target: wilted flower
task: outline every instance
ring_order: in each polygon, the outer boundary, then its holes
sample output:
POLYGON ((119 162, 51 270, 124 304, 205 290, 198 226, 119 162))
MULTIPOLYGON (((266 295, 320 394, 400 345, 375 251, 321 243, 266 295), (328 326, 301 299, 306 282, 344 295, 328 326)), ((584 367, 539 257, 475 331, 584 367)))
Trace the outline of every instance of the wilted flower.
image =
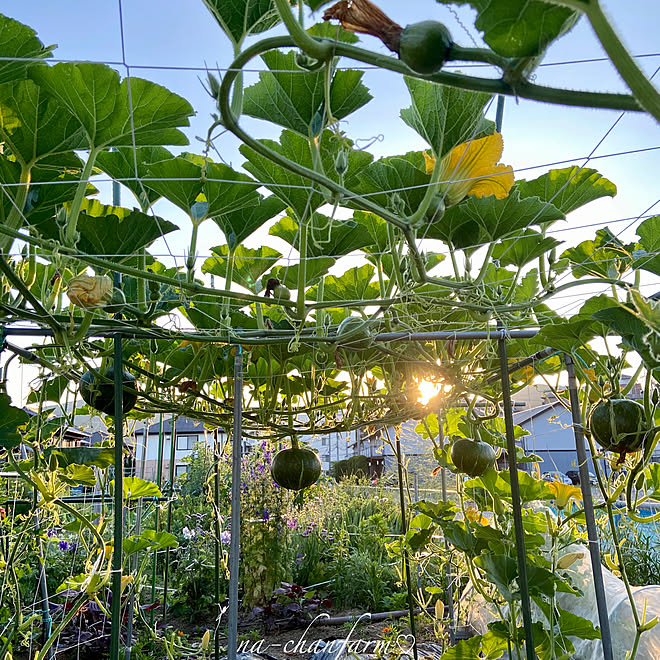
POLYGON ((100 276, 91 276, 83 274, 69 280, 68 284, 67 295, 72 303, 83 308, 92 308, 111 302, 113 295, 113 283, 110 277, 106 275, 100 276))

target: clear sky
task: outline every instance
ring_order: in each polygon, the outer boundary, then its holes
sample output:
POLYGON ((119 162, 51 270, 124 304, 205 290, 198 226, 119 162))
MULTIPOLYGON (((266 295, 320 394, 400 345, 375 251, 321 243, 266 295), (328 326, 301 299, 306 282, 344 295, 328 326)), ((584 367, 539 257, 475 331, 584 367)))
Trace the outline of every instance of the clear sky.
MULTIPOLYGON (((205 135, 214 105, 199 83, 204 67, 227 67, 233 59, 229 43, 200 0, 33 0, 3 3, 2 12, 34 28, 45 44, 57 43, 56 59, 91 60, 114 64, 123 76, 129 66, 131 75, 151 79, 186 97, 197 111, 187 132, 191 151, 201 151, 202 146, 194 137, 205 135)), ((597 227, 578 229, 589 224, 607 225, 625 239, 634 240, 635 217, 660 213, 660 129, 653 119, 638 113, 627 113, 618 121, 620 112, 569 108, 507 98, 503 126, 505 147, 502 161, 515 167, 517 178, 534 178, 548 169, 547 164, 568 160, 559 167, 571 164, 586 165, 589 153, 597 157, 589 163, 619 186, 617 198, 599 200, 572 214, 566 222, 557 227, 557 237, 572 244, 593 236, 597 227)), ((363 78, 375 99, 352 116, 342 128, 352 139, 383 136, 371 149, 378 157, 427 147, 398 117, 399 109, 410 104, 401 79, 392 73, 368 71, 363 78)), ((542 67, 537 70, 535 83, 602 91, 627 91, 609 61, 566 63, 605 57, 585 18, 577 26, 549 49, 542 67)), ((649 76, 660 67, 660 3, 655 0, 601 0, 633 55, 656 54, 638 60, 649 76)), ((463 6, 452 10, 431 0, 380 0, 377 4, 402 25, 431 17, 447 24, 456 42, 468 46, 482 42, 474 27, 472 10, 463 6)), ((161 202, 155 211, 185 228, 185 235, 171 237, 170 249, 182 255, 190 231, 187 222, 175 208, 161 202)), ((242 161, 234 138, 225 134, 215 142, 225 160, 238 168, 242 161)), ((221 232, 210 221, 203 226, 199 244, 202 255, 211 246, 224 243, 221 232)), ((280 130, 246 117, 244 123, 256 136, 275 137, 280 130)), ((585 299, 574 295, 555 304, 563 312, 573 312, 585 299)), ((363 46, 386 52, 380 41, 368 36, 362 39, 363 46)), ((268 241, 287 255, 288 247, 269 236, 268 241)), ((263 232, 248 240, 248 246, 263 243, 263 232)), ((648 282, 647 294, 660 287, 657 280, 648 282)), ((126 191, 123 201, 128 205, 135 203, 126 191)), ((246 85, 256 80, 256 73, 247 75, 246 85)), ((480 75, 486 75, 483 69, 474 69, 480 75)))

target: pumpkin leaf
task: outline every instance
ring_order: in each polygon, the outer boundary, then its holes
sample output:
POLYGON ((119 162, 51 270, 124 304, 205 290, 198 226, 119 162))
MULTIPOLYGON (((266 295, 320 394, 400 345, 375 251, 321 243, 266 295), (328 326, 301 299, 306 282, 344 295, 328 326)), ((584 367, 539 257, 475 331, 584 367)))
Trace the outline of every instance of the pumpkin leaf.
POLYGON ((513 188, 509 195, 501 200, 491 196, 480 198, 471 196, 456 206, 447 209, 441 221, 431 224, 426 234, 427 238, 436 238, 461 249, 476 248, 485 243, 495 241, 517 233, 533 225, 538 225, 564 218, 564 214, 554 206, 535 197, 521 198, 517 188, 513 188))
POLYGON ((160 193, 153 189, 144 179, 149 177, 149 166, 159 161, 165 161, 173 159, 172 154, 163 147, 139 147, 135 149, 128 147, 120 147, 110 151, 105 151, 98 154, 95 165, 105 172, 115 180, 119 181, 131 191, 139 202, 143 210, 148 208, 160 198, 160 193))
POLYGON ((552 249, 561 244, 561 242, 551 237, 544 236, 540 233, 531 229, 526 229, 515 237, 501 240, 494 248, 493 253, 493 258, 499 261, 501 266, 513 265, 519 268, 547 253, 552 249))
POLYGON ((412 77, 403 76, 412 100, 412 107, 401 110, 401 117, 405 123, 418 133, 431 147, 436 158, 441 158, 456 146, 471 139, 481 138, 494 132, 494 123, 483 118, 484 107, 491 98, 489 94, 464 90, 446 86, 412 77))
POLYGON ((560 169, 554 169, 531 181, 521 180, 516 183, 521 197, 538 197, 542 200, 552 204, 566 214, 594 200, 607 196, 614 197, 617 193, 617 188, 613 183, 601 175, 597 170, 573 166, 560 169))
MULTIPOLYGON (((233 262, 232 277, 233 281, 246 289, 254 291, 259 278, 282 257, 281 253, 267 246, 262 246, 256 249, 246 248, 240 243, 235 249, 231 257, 233 262)), ((227 266, 227 258, 229 251, 227 244, 210 249, 216 256, 206 259, 202 267, 202 272, 225 278, 227 266)))
POLYGON ((202 0, 222 29, 235 46, 240 44, 247 35, 260 33, 271 28, 279 22, 279 16, 272 0, 202 0))
POLYGON ((168 144, 183 145, 188 144, 187 137, 177 128, 189 125, 188 117, 195 112, 185 99, 150 81, 133 77, 120 81, 119 73, 107 65, 96 63, 60 63, 53 66, 31 67, 28 75, 41 87, 54 97, 80 122, 86 137, 88 148, 93 149, 115 146, 155 146, 168 144))
POLYGON ((74 486, 81 485, 90 486, 94 486, 97 484, 96 475, 92 467, 84 465, 72 464, 59 471, 58 474, 59 479, 68 484, 74 486))
MULTIPOLYGON (((378 284, 370 282, 374 278, 375 269, 370 263, 362 266, 349 269, 340 276, 327 275, 324 280, 324 301, 368 300, 378 298, 380 294, 378 284)), ((316 300, 317 288, 312 288, 307 295, 310 299, 316 300)))
POLYGON ((640 248, 633 253, 635 260, 633 266, 636 269, 642 269, 647 270, 657 275, 660 275, 660 214, 646 219, 637 228, 637 234, 640 238, 640 248))
POLYGON ((569 248, 562 253, 561 258, 566 258, 570 263, 573 275, 577 278, 589 276, 611 279, 618 279, 632 267, 635 244, 625 244, 607 228, 597 230, 595 240, 586 240, 574 247, 569 248))
MULTIPOLYGON (((409 152, 404 155, 381 158, 365 167, 359 174, 359 183, 355 189, 358 194, 367 194, 371 199, 385 208, 397 208, 393 198, 396 194, 404 207, 400 210, 403 214, 410 215, 416 211, 422 200, 431 177, 426 173, 423 154, 419 152, 409 152)), ((346 205, 351 206, 350 202, 346 205)))
MULTIPOLYGON (((245 114, 277 124, 308 138, 311 132, 315 135, 319 131, 314 129, 316 123, 322 121, 325 107, 325 69, 315 72, 304 71, 296 65, 296 53, 292 51, 285 53, 275 50, 263 54, 262 58, 269 70, 259 73, 260 81, 244 90, 243 103, 243 110, 245 114)), ((361 82, 363 72, 355 70, 340 70, 334 72, 330 86, 330 99, 332 115, 336 119, 342 119, 364 105, 372 98, 367 89, 361 82)))
MULTIPOLYGON (((290 206, 298 217, 305 217, 308 213, 317 209, 326 202, 324 195, 318 190, 318 186, 312 186, 310 180, 285 168, 246 145, 241 145, 240 152, 249 160, 244 166, 251 174, 290 206)), ((335 158, 340 149, 346 153, 349 167, 344 175, 344 185, 351 190, 356 182, 356 177, 372 159, 371 155, 363 151, 353 149, 351 141, 337 136, 326 130, 320 140, 321 163, 327 176, 336 181, 340 180, 334 168, 335 158)), ((262 145, 310 170, 315 169, 308 140, 290 130, 283 130, 279 143, 269 140, 261 140, 262 145)))
POLYGON ((39 60, 51 57, 54 46, 44 46, 33 29, 11 18, 0 14, 0 64, 0 84, 8 83, 25 78, 29 68, 43 65, 39 60))
POLYGON ((201 178, 202 170, 201 166, 184 157, 180 156, 166 160, 162 160, 152 163, 148 166, 148 184, 150 188, 185 212, 186 214, 191 215, 193 206, 202 192, 203 183, 201 178))
POLYGON ((10 397, 5 394, 0 394, 0 447, 4 449, 12 449, 18 446, 22 440, 19 430, 27 424, 30 418, 27 412, 19 408, 12 406, 10 397))
MULTIPOLYGON (((355 221, 334 219, 319 213, 315 212, 307 226, 308 230, 307 255, 312 257, 329 256, 337 257, 342 256, 371 244, 373 238, 366 232, 356 231, 358 225, 355 221)), ((298 251, 299 245, 300 230, 297 221, 289 216, 281 218, 268 232, 284 240, 298 251)))
POLYGON ((77 119, 31 80, 21 80, 0 86, 0 138, 10 152, 23 167, 29 168, 45 158, 66 153, 85 147, 85 138, 77 119))
POLYGON ((478 12, 475 27, 483 33, 484 40, 494 52, 506 57, 530 57, 541 55, 552 42, 571 28, 580 14, 572 10, 537 0, 436 0, 442 4, 469 5, 478 12))
POLYGON ((256 203, 235 208, 229 212, 216 215, 212 214, 212 219, 222 231, 229 246, 232 250, 265 223, 279 213, 286 207, 286 203, 274 194, 264 198, 258 192, 255 198, 256 203))
MULTIPOLYGON (((156 483, 136 477, 124 477, 123 482, 123 497, 127 500, 133 500, 145 497, 151 497, 158 498, 162 497, 162 494, 156 483)), ((114 480, 110 483, 114 486, 114 480)))
MULTIPOLYGON (((316 258, 308 258, 306 262, 305 279, 308 286, 316 284, 334 264, 337 261, 331 257, 318 257, 316 258)), ((297 288, 298 284, 298 273, 300 265, 297 263, 295 264, 275 266, 271 271, 269 276, 279 279, 282 284, 291 289, 297 288)))
POLYGON ((598 327, 592 319, 578 318, 574 320, 568 320, 553 324, 543 326, 535 337, 530 340, 530 343, 540 348, 553 348, 561 352, 571 353, 588 344, 598 333, 598 327))

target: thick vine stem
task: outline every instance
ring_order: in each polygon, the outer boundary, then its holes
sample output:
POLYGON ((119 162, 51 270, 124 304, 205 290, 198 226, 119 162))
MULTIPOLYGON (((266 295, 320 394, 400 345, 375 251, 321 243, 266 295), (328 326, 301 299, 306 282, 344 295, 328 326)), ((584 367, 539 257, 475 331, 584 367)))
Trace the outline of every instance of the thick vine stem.
POLYGON ((554 4, 568 7, 584 13, 587 17, 598 39, 618 72, 633 94, 640 106, 660 122, 660 94, 640 68, 621 41, 618 34, 609 21, 602 9, 598 0, 549 0, 554 4))

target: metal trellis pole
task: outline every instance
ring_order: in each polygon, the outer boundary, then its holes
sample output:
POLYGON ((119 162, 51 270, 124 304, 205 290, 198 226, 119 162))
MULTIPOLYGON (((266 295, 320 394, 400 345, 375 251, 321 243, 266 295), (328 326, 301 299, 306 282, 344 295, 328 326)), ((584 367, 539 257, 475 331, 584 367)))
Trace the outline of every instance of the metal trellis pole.
POLYGON ((517 464, 513 416, 508 371, 508 363, 506 339, 501 337, 498 342, 504 418, 506 427, 507 453, 509 465, 514 527, 518 569, 518 581, 521 598, 521 606, 525 638, 526 655, 528 660, 535 660, 536 656, 533 635, 529 589, 526 562, 526 554, 517 464))
MULTIPOLYGON (((175 462, 176 440, 176 431, 177 419, 172 416, 171 423, 171 439, 170 452, 169 475, 169 494, 167 510, 167 524, 166 531, 171 534, 172 518, 172 507, 174 495, 175 462)), ((165 624, 167 620, 167 603, 169 576, 170 547, 166 547, 166 552, 164 572, 163 611, 163 620, 165 624)))
POLYGON ((124 468, 123 453, 123 377, 122 354, 122 336, 118 334, 113 338, 114 348, 114 411, 115 443, 114 468, 115 472, 114 489, 114 530, 112 568, 111 638, 110 643, 110 660, 119 660, 120 654, 121 614, 121 590, 123 535, 123 472, 124 468))
POLYGON ((218 433, 217 427, 214 431, 214 491, 215 513, 215 572, 214 570, 216 612, 217 618, 214 635, 214 659, 219 660, 220 652, 219 626, 221 613, 220 592, 220 562, 221 544, 220 540, 221 528, 219 516, 219 507, 220 491, 219 487, 220 471, 220 453, 218 433))
MULTIPOLYGON (((455 645, 455 629, 454 614, 453 591, 453 580, 452 567, 450 559, 450 549, 448 540, 444 538, 444 546, 446 550, 448 559, 445 568, 445 577, 447 585, 446 596, 446 600, 449 624, 448 628, 450 644, 455 645)), ((441 450, 444 449, 444 415, 439 412, 437 415, 438 423, 438 442, 441 450)), ((447 469, 443 466, 440 471, 441 479, 441 490, 443 503, 447 503, 447 469)))
MULTIPOLYGON (((403 559, 408 598, 410 629, 413 639, 413 654, 414 660, 418 660, 418 655, 416 635, 416 625, 414 611, 414 606, 410 568, 410 561, 408 551, 404 544, 403 549, 403 559)), ((399 485, 399 490, 401 517, 401 534, 405 537, 407 530, 407 524, 404 492, 402 454, 400 440, 400 426, 395 431, 395 444, 396 450, 399 485)))
POLYGON ((613 660, 613 654, 608 610, 601 566, 598 532, 596 527, 589 474, 578 394, 573 358, 565 353, 565 363, 568 376, 568 386, 579 472, 588 541, 601 634, 603 660, 613 660))
POLYGON ((238 597, 239 573, 240 527, 241 465, 242 455, 242 403, 243 379, 242 346, 238 344, 235 348, 234 362, 233 421, 232 446, 231 517, 231 522, 229 595, 228 628, 227 636, 228 640, 227 656, 228 660, 236 660, 238 637, 238 597))

